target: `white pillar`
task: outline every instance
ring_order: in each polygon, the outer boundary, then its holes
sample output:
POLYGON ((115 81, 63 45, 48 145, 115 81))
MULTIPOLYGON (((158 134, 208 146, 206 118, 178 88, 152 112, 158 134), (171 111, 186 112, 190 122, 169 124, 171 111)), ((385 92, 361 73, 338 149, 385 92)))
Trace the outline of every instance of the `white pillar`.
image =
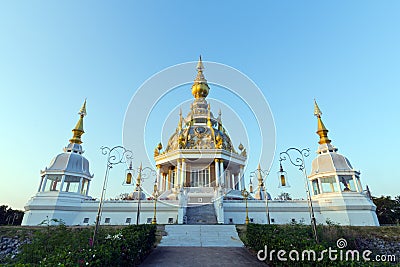
POLYGON ((175 177, 174 182, 175 188, 178 188, 179 186, 180 177, 181 171, 181 163, 179 159, 177 159, 177 164, 175 173, 175 177))
POLYGON ((39 193, 42 189, 42 187, 44 180, 45 177, 43 177, 45 176, 41 177, 40 185, 39 186, 38 191, 39 193))
POLYGON ((168 177, 167 188, 169 191, 171 188, 172 182, 174 181, 171 181, 172 170, 170 169, 168 169, 168 175, 167 173, 168 177))
POLYGON ((186 181, 186 163, 185 159, 182 159, 182 168, 181 183, 181 187, 183 187, 186 181))
POLYGON ((80 179, 78 189, 78 193, 81 194, 82 189, 83 177, 80 177, 80 179))
POLYGON ((319 192, 320 194, 323 193, 322 188, 321 178, 318 178, 318 182, 319 192))
POLYGON ((220 180, 223 186, 225 183, 225 174, 224 170, 223 161, 224 160, 220 159, 220 175, 221 179, 220 180))
POLYGON ((47 183, 48 177, 49 176, 45 175, 43 184, 42 188, 42 192, 46 191, 45 190, 46 185, 47 183))
POLYGON ((157 170, 156 182, 158 190, 162 188, 160 188, 161 172, 161 168, 160 167, 162 166, 158 165, 156 166, 157 170))
POLYGON ((235 174, 231 174, 232 184, 231 188, 234 189, 235 189, 235 174))
POLYGON ((243 165, 240 165, 239 174, 239 183, 240 187, 239 190, 243 190, 245 187, 244 177, 243 170, 243 165))
POLYGON ((65 180, 65 174, 63 175, 62 176, 60 188, 60 190, 58 191, 62 192, 65 180))
POLYGON ((88 196, 89 189, 90 185, 90 181, 89 179, 87 183, 89 183, 87 185, 86 196, 88 196))
POLYGON ((210 166, 208 166, 208 170, 206 179, 208 187, 212 186, 211 185, 211 179, 210 166))
POLYGON ((217 159, 215 159, 215 176, 216 186, 219 186, 220 185, 219 174, 219 163, 218 165, 219 160, 217 159))
POLYGON ((355 176, 356 175, 352 175, 353 182, 355 186, 355 191, 360 192, 361 192, 361 189, 359 188, 359 184, 358 184, 356 179, 355 176))

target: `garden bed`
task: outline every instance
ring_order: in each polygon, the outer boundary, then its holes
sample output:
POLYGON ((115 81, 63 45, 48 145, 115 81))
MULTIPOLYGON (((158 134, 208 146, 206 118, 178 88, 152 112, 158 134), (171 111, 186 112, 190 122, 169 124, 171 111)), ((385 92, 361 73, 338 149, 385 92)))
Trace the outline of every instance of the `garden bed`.
POLYGON ((9 254, 0 260, 0 264, 9 264, 21 266, 135 266, 139 264, 152 249, 156 240, 156 226, 152 225, 135 225, 123 227, 108 227, 102 226, 99 231, 94 244, 92 240, 93 232, 93 227, 67 227, 63 225, 57 226, 50 226, 30 228, 24 227, 18 227, 0 228, 1 237, 8 238, 12 238, 12 242, 16 243, 20 242, 17 248, 18 253, 9 254))

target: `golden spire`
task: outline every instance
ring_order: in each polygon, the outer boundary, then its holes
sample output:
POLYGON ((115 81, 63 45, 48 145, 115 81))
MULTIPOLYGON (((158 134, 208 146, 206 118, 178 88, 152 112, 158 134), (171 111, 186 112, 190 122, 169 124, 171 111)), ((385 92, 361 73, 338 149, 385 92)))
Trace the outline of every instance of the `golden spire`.
POLYGON ((331 143, 331 141, 328 137, 328 131, 322 121, 321 117, 322 113, 318 106, 318 105, 315 99, 314 100, 314 114, 317 118, 318 122, 318 128, 316 132, 320 137, 319 144, 327 144, 331 143))
POLYGON ((179 118, 178 129, 179 133, 182 129, 183 118, 182 117, 182 109, 180 109, 179 118))
POLYGON ((212 127, 211 119, 210 108, 210 104, 208 104, 207 109, 207 125, 210 127, 212 127))
POLYGON ((260 186, 261 184, 262 186, 262 180, 261 167, 259 162, 257 170, 258 175, 257 176, 257 178, 260 186))
POLYGON ((80 117, 75 127, 72 131, 73 132, 73 136, 69 141, 72 143, 80 144, 82 143, 81 138, 84 132, 83 127, 83 119, 85 115, 86 117, 86 98, 78 114, 80 115, 80 117))
POLYGON ((218 119, 218 130, 222 132, 223 131, 222 122, 222 114, 221 109, 219 109, 219 113, 217 114, 219 114, 218 119))
POLYGON ((141 182, 142 176, 141 178, 142 172, 142 162, 141 162, 138 173, 136 185, 137 189, 141 186, 141 182))
POLYGON ((196 77, 192 86, 192 94, 196 99, 201 98, 206 98, 208 94, 210 89, 205 78, 203 74, 204 64, 203 66, 201 55, 200 55, 198 63, 196 67, 196 68, 198 72, 196 77))
POLYGON ((215 145, 219 142, 217 142, 215 134, 214 129, 212 126, 211 117, 210 104, 208 104, 207 109, 207 126, 209 127, 211 132, 211 137, 213 141, 214 139, 214 143, 215 145))

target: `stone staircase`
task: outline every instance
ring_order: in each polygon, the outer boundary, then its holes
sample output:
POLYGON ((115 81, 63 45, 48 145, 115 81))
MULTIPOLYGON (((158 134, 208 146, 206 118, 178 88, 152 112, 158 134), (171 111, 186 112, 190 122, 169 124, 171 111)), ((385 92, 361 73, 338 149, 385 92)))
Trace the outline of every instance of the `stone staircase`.
POLYGON ((189 205, 186 210, 186 223, 189 224, 217 224, 217 220, 215 212, 214 206, 211 202, 211 204, 201 205, 197 205, 193 206, 189 205))
MULTIPOLYGON (((240 239, 236 230, 235 225, 166 225, 165 228, 166 235, 162 237, 159 247, 243 247, 244 245, 240 239)), ((183 266, 174 264, 169 266, 183 266)), ((168 266, 164 264, 158 266, 168 266)), ((180 256, 183 256, 180 250, 180 256)), ((222 265, 214 265, 218 267, 222 265)), ((228 266, 234 266, 233 264, 228 266)))

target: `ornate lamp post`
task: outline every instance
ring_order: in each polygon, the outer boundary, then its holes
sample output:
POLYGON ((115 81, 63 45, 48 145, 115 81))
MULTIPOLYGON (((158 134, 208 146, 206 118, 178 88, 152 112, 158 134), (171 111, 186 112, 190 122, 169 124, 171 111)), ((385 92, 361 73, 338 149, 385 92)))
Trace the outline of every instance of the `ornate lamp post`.
POLYGON ((94 245, 97 233, 100 223, 102 211, 108 178, 109 174, 109 170, 115 165, 126 162, 126 159, 132 159, 132 151, 128 150, 121 146, 116 146, 112 148, 106 147, 101 147, 101 151, 103 155, 107 155, 107 163, 103 186, 100 200, 97 214, 96 218, 96 222, 92 241, 92 245, 94 245))
MULTIPOLYGON (((156 171, 149 167, 142 168, 142 164, 140 164, 140 166, 137 171, 138 175, 136 179, 136 189, 138 202, 137 209, 136 224, 138 225, 140 222, 141 198, 142 198, 142 185, 143 181, 151 176, 155 176, 156 175, 156 171)), ((133 171, 131 164, 128 170, 127 168, 127 171, 126 184, 131 184, 132 181, 133 171)))
MULTIPOLYGON (((309 148, 300 150, 296 148, 290 148, 285 151, 280 153, 280 163, 288 158, 291 164, 298 168, 303 173, 305 181, 305 189, 307 194, 307 198, 309 209, 311 224, 315 240, 318 244, 318 238, 313 206, 310 193, 309 187, 308 178, 305 166, 304 157, 309 157, 309 148), (294 161, 290 155, 291 150, 301 155, 297 156, 294 161)), ((286 172, 283 171, 282 164, 279 174, 281 183, 285 183, 281 186, 285 186, 286 182, 286 172)))
POLYGON ((155 181, 153 194, 154 200, 154 215, 152 220, 152 224, 157 224, 156 211, 157 213, 157 202, 159 194, 157 186, 157 181, 155 181))
POLYGON ((252 178, 257 177, 258 181, 258 189, 260 193, 260 197, 262 193, 264 193, 266 205, 266 209, 267 221, 269 225, 270 223, 270 218, 268 201, 268 195, 266 189, 266 179, 269 174, 270 173, 266 170, 261 170, 261 168, 259 164, 257 170, 254 171, 250 173, 250 182, 252 178))
POLYGON ((249 224, 248 210, 248 206, 247 201, 249 196, 249 192, 248 192, 245 187, 241 192, 243 197, 244 197, 246 206, 246 213, 245 224, 249 224))

